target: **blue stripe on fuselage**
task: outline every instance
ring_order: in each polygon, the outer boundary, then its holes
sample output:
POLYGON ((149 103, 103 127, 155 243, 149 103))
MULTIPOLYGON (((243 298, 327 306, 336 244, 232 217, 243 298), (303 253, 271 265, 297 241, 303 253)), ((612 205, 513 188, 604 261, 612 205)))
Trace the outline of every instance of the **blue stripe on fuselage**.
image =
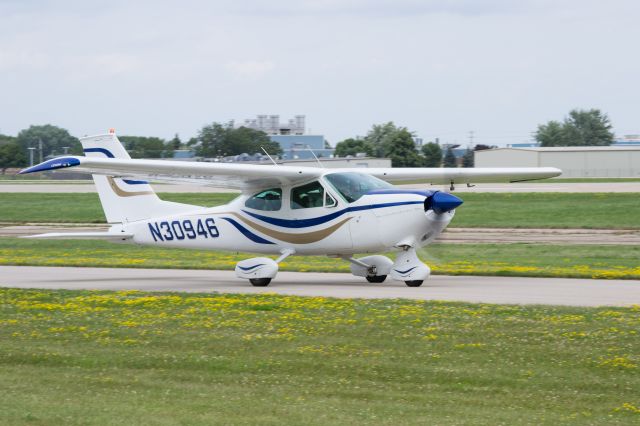
POLYGON ((306 219, 287 219, 275 218, 261 215, 244 210, 241 210, 247 214, 263 221, 277 226, 289 228, 304 228, 323 224, 339 217, 347 213, 351 212, 376 209, 397 206, 408 205, 423 204, 423 201, 402 201, 404 202, 387 203, 368 205, 348 207, 342 210, 326 215, 314 218, 306 219))
POLYGON ((276 244, 259 236, 253 233, 240 224, 232 218, 223 217, 222 219, 226 220, 230 223, 237 229, 246 237, 252 241, 261 244, 276 244))

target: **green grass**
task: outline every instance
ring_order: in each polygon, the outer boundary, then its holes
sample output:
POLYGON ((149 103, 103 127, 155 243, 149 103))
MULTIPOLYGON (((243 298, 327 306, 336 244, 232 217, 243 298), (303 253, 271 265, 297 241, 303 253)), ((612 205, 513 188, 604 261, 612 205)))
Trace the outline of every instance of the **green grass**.
POLYGON ((635 193, 506 193, 502 194, 492 193, 466 193, 457 195, 466 202, 456 212, 456 216, 450 226, 457 227, 562 228, 586 228, 635 229, 640 228, 640 195, 635 193))
MULTIPOLYGON (((615 229, 640 228, 640 195, 632 193, 518 193, 509 194, 487 193, 467 193, 458 195, 466 202, 458 209, 451 226, 458 227, 558 228, 610 228, 615 229)), ((105 221, 97 194, 89 193, 0 193, 0 222, 68 222, 101 223, 105 221)), ((212 206, 226 203, 238 195, 230 193, 165 193, 160 195, 163 199, 204 206, 212 206)))
MULTIPOLYGON (((531 244, 437 244, 419 252, 420 257, 432 268, 434 274, 465 275, 492 275, 515 276, 640 279, 640 246, 626 246, 622 249, 616 246, 578 245, 567 246, 531 244)), ((74 241, 30 240, 10 238, 0 238, 0 265, 69 266, 206 269, 232 270, 239 260, 257 256, 253 254, 156 248, 95 241, 74 241)), ((292 256, 279 265, 283 271, 349 272, 349 264, 342 260, 320 256, 292 256)))
POLYGON ((325 425, 329 424, 546 425, 631 424, 640 420, 640 349, 638 308, 571 308, 489 305, 399 300, 345 300, 268 295, 236 295, 28 290, 0 289, 0 370, 1 374, 0 423, 10 425, 63 425, 142 424, 146 425, 275 424, 325 425))
MULTIPOLYGON (((0 222, 42 222, 47 223, 65 222, 102 223, 106 221, 97 193, 0 193, 0 222)), ((206 206, 213 206, 223 204, 237 197, 237 193, 171 193, 169 194, 158 194, 163 198, 171 201, 206 206)))

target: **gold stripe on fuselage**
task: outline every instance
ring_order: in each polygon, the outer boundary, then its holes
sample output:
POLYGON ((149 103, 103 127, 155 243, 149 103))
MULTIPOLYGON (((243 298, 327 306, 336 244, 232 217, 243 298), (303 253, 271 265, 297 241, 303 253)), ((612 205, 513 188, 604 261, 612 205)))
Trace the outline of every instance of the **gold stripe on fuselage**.
POLYGON ((246 224, 268 236, 288 243, 297 244, 308 244, 317 242, 327 237, 332 234, 352 218, 350 217, 344 219, 339 222, 324 229, 305 233, 287 233, 271 229, 252 221, 234 212, 220 213, 222 214, 232 214, 246 224))
POLYGON ((113 176, 107 176, 107 180, 110 186, 115 193, 117 195, 121 197, 127 197, 143 195, 151 195, 155 193, 152 191, 146 191, 128 192, 121 189, 116 183, 113 176))

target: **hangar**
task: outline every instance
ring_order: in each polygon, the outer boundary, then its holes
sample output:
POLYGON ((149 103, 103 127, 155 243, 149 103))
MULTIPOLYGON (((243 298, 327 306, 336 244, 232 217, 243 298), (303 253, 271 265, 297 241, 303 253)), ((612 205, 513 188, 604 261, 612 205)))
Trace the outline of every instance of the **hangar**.
POLYGON ((640 146, 601 146, 597 147, 538 147, 516 148, 501 148, 475 151, 475 167, 557 167, 563 171, 562 177, 640 177, 640 146))

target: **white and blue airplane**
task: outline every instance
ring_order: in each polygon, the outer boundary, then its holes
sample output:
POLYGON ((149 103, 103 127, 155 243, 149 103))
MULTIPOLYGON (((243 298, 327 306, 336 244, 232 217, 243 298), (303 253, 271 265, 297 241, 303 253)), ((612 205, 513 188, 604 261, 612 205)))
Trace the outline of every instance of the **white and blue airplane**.
POLYGON ((66 156, 53 159, 23 170, 21 174, 67 169, 92 174, 107 221, 111 226, 107 232, 55 233, 36 235, 29 238, 78 239, 97 239, 153 246, 246 252, 278 256, 275 260, 268 257, 257 257, 240 261, 235 268, 236 277, 247 279, 255 286, 267 286, 278 272, 278 264, 290 255, 321 255, 342 258, 350 262, 352 274, 363 277, 373 283, 381 283, 389 276, 412 287, 420 286, 430 274, 430 268, 418 259, 416 250, 434 241, 454 217, 455 209, 464 202, 450 193, 434 190, 405 190, 394 187, 390 182, 413 180, 445 185, 524 181, 559 176, 561 171, 555 168, 392 168, 328 169, 309 167, 131 159, 114 133, 81 138, 85 156, 66 156), (160 200, 147 180, 175 183, 193 183, 240 190, 241 195, 226 205, 209 208, 160 200), (395 261, 375 253, 398 250, 395 261), (371 254, 358 259, 355 254, 371 254))

